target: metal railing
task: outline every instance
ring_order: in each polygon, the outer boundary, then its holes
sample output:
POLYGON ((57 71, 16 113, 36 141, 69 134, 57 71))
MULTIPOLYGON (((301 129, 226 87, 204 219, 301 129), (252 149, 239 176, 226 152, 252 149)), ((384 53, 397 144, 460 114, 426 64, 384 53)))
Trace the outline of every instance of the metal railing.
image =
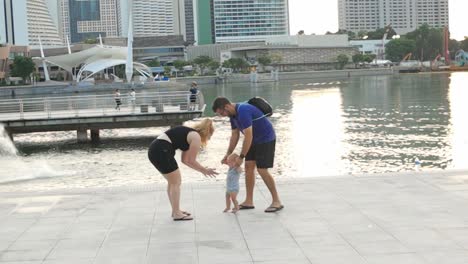
POLYGON ((0 121, 28 119, 45 119, 106 116, 121 115, 144 115, 150 113, 168 113, 179 112, 202 111, 204 107, 204 99, 201 93, 198 94, 194 103, 190 102, 190 93, 183 91, 176 91, 172 92, 138 92, 134 101, 129 94, 121 94, 120 99, 121 104, 117 106, 117 101, 113 94, 58 97, 31 98, 0 100, 0 121))

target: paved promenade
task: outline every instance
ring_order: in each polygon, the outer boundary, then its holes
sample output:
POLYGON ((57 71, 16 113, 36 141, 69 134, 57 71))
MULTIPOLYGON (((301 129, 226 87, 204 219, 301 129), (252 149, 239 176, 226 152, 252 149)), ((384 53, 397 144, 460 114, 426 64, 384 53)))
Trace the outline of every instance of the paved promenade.
POLYGON ((171 219, 164 185, 108 189, 69 190, 38 193, 0 193, 0 263, 45 263, 49 264, 98 263, 156 263, 181 264, 200 263, 245 264, 249 263, 328 264, 420 264, 424 263, 445 264, 468 264, 468 172, 441 172, 436 173, 402 174, 313 178, 280 182, 278 185, 285 207, 280 213, 267 214, 262 211, 269 205, 269 196, 262 182, 256 190, 256 209, 241 211, 237 214, 224 213, 224 187, 220 183, 187 184, 183 186, 183 209, 194 213, 195 221, 175 222, 171 219))

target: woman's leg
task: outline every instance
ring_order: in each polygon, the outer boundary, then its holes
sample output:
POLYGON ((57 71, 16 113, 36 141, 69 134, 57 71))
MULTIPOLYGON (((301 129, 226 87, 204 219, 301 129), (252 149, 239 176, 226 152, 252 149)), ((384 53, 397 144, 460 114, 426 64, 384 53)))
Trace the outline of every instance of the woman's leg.
POLYGON ((169 199, 171 204, 172 210, 172 217, 175 219, 183 218, 186 219, 192 219, 192 218, 185 214, 180 210, 180 195, 181 177, 180 170, 178 169, 168 174, 164 174, 164 176, 168 182, 168 186, 167 191, 169 199))

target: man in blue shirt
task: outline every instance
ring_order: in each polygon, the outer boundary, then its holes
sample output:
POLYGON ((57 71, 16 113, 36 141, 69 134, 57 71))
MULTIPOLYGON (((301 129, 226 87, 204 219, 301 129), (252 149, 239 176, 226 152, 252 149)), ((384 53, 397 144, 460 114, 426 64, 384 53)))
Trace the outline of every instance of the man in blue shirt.
POLYGON ((264 212, 277 212, 283 208, 276 189, 276 185, 274 179, 267 169, 273 168, 275 150, 276 136, 272 125, 268 118, 256 107, 247 103, 231 103, 226 97, 217 97, 213 103, 212 110, 216 113, 221 116, 230 118, 232 131, 229 145, 227 153, 222 160, 222 164, 226 163, 226 158, 233 152, 236 147, 240 137, 240 132, 244 133, 244 139, 241 151, 236 163, 238 167, 242 164, 245 157, 246 191, 246 198, 244 202, 240 204, 240 209, 254 209, 253 200, 253 193, 255 182, 255 167, 268 188, 272 196, 272 203, 264 212))

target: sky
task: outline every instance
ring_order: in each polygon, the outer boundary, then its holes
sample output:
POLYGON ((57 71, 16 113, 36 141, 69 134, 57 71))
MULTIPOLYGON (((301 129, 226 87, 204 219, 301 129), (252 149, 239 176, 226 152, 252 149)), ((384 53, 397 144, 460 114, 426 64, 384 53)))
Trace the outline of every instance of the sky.
MULTIPOLYGON (((338 30, 338 0, 289 0, 290 18, 290 32, 293 36, 295 34, 300 30, 304 30, 306 34, 323 34, 328 31, 335 32, 338 30)), ((463 40, 464 36, 468 36, 468 19, 466 14, 468 11, 468 0, 449 0, 449 25, 452 39, 463 40)))

